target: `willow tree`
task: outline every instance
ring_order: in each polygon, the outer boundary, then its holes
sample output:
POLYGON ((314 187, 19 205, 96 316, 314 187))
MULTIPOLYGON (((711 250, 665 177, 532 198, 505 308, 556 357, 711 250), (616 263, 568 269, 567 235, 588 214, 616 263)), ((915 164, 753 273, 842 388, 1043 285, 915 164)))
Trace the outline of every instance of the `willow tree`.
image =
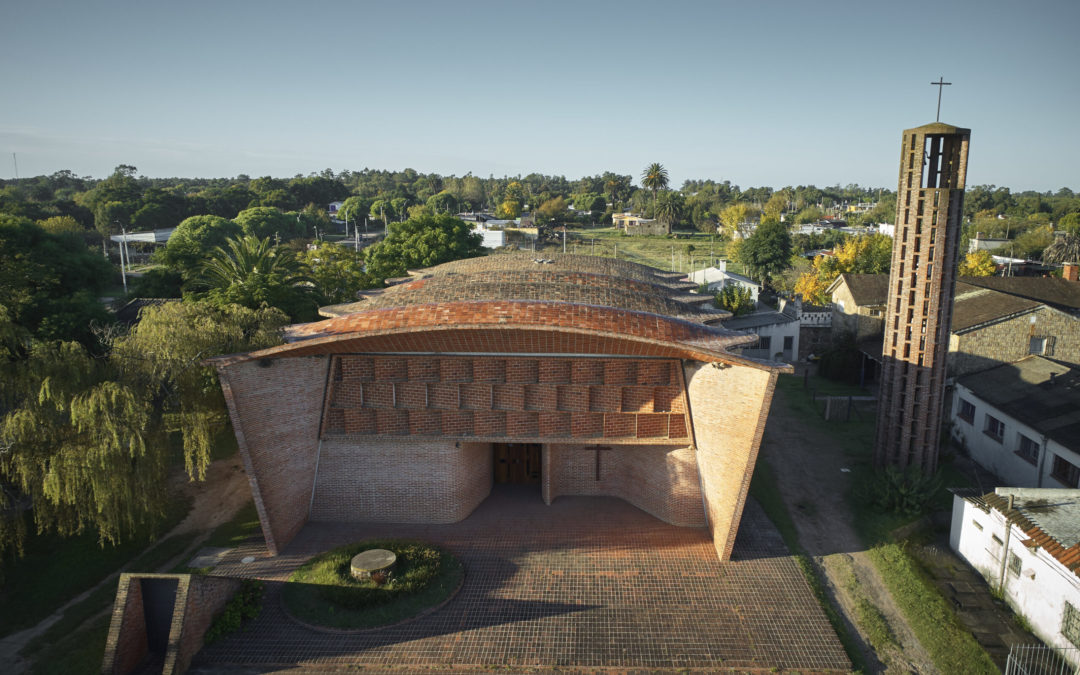
MULTIPOLYGON (((207 357, 279 344, 281 327, 287 318, 277 309, 252 310, 239 307, 177 302, 144 310, 140 323, 129 334, 113 340, 108 356, 94 356, 76 342, 5 342, 3 399, 8 411, 0 420, 0 551, 21 550, 28 511, 38 532, 54 532, 66 536, 95 530, 102 542, 116 543, 161 519, 169 495, 161 487, 171 468, 170 434, 182 438, 185 470, 193 480, 204 478, 214 439, 228 423, 224 402, 213 368, 202 364, 207 357)), ((6 328, 0 311, 0 338, 14 334, 6 328)))

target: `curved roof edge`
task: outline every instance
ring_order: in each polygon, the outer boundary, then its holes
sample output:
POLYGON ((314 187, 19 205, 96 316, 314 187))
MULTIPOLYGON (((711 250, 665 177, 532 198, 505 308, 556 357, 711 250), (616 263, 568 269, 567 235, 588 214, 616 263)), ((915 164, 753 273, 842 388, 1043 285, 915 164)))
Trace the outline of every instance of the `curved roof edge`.
POLYGON ((351 342, 355 348, 370 339, 392 335, 411 336, 422 333, 460 336, 471 332, 495 329, 533 334, 561 334, 567 336, 594 336, 607 340, 609 344, 626 343, 649 344, 674 356, 782 372, 791 372, 791 366, 784 363, 753 359, 730 353, 728 348, 755 342, 755 335, 660 315, 602 306, 548 301, 466 301, 369 310, 313 323, 292 326, 286 329, 287 344, 247 353, 211 358, 206 363, 223 366, 249 360, 306 356, 339 352, 351 342))

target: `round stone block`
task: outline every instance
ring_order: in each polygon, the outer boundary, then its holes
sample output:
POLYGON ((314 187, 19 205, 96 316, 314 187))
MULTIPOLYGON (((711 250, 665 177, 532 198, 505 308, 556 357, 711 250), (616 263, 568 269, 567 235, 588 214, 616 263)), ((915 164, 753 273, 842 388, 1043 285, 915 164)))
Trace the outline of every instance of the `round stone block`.
POLYGON ((362 580, 371 578, 372 573, 379 572, 389 572, 396 561, 396 554, 391 551, 382 549, 372 549, 362 552, 353 557, 351 561, 351 573, 354 578, 362 580))

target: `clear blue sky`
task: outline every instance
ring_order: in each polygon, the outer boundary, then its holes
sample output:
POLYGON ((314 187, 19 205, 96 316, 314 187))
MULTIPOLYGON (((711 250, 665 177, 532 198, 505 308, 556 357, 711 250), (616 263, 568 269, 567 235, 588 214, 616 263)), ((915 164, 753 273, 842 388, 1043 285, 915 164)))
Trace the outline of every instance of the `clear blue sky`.
POLYGON ((68 2, 2 0, 0 15, 0 178, 14 176, 13 152, 22 177, 65 169, 102 178, 123 162, 150 176, 291 176, 315 171, 371 168, 488 176, 538 172, 576 177, 609 170, 638 177, 649 162, 663 162, 676 186, 688 178, 727 179, 742 186, 855 183, 895 188, 901 130, 935 120, 938 75, 954 84, 943 92, 942 121, 973 129, 968 182, 1037 190, 1080 189, 1080 1, 737 2, 371 2, 68 2))

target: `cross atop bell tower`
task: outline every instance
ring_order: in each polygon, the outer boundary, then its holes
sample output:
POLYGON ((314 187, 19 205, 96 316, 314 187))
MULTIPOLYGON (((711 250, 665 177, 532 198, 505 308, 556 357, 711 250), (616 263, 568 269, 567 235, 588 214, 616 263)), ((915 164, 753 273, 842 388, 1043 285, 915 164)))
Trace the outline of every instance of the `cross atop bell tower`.
POLYGON ((951 86, 952 83, 943 81, 943 77, 939 76, 939 81, 929 83, 933 86, 938 86, 939 90, 937 106, 937 111, 936 122, 940 122, 940 113, 942 93, 944 86, 951 86))

